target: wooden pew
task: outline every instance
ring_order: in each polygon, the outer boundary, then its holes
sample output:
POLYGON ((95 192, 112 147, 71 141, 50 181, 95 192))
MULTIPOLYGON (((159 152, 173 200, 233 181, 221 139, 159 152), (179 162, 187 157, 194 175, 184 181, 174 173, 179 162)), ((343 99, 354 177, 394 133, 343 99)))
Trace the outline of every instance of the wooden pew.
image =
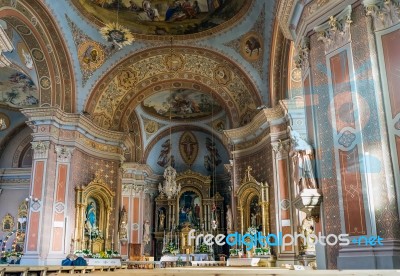
POLYGON ((31 266, 30 268, 29 266, 28 272, 33 272, 40 273, 40 276, 46 276, 47 274, 48 267, 46 266, 31 266))
POLYGON ((27 276, 29 267, 28 266, 12 265, 11 265, 3 267, 5 268, 4 273, 20 273, 20 276, 27 276))

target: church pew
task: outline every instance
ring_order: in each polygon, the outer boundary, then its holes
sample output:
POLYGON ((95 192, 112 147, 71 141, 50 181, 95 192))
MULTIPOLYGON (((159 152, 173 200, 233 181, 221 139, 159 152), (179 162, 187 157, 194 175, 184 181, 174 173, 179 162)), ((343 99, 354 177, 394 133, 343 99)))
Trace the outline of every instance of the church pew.
POLYGON ((46 266, 31 266, 30 268, 29 266, 28 273, 32 272, 39 273, 40 276, 46 276, 47 274, 48 267, 46 266))
POLYGON ((11 265, 3 267, 5 268, 4 273, 20 273, 20 276, 27 276, 28 271, 29 267, 28 266, 12 265, 11 265))

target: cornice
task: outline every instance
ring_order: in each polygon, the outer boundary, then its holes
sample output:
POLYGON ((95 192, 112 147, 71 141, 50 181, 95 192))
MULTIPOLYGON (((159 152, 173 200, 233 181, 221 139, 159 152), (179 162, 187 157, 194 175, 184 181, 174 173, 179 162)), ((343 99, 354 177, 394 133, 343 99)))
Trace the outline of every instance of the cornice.
POLYGON ((265 132, 265 130, 272 125, 280 124, 286 120, 284 111, 280 105, 272 108, 263 108, 253 119, 250 123, 242 127, 234 129, 224 131, 223 140, 225 145, 234 144, 239 144, 239 143, 255 139, 265 132))
POLYGON ((26 123, 32 128, 36 128, 42 125, 47 125, 51 124, 60 129, 67 130, 75 130, 96 141, 102 142, 106 144, 120 145, 121 142, 125 141, 127 134, 120 132, 104 129, 96 125, 88 118, 82 114, 67 113, 56 107, 41 107, 37 108, 25 108, 20 111, 30 120, 26 123))
POLYGON ((278 6, 277 18, 282 31, 282 32, 286 38, 290 40, 294 40, 294 39, 290 30, 291 26, 290 27, 291 18, 293 14, 294 9, 298 0, 280 0, 278 6))

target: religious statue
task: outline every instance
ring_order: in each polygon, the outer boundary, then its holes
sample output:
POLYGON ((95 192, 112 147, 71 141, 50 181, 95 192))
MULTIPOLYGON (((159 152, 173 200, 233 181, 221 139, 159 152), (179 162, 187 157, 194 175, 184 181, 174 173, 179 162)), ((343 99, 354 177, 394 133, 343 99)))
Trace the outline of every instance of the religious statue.
POLYGON ((315 250, 315 239, 314 222, 313 218, 310 216, 308 216, 304 219, 303 219, 301 227, 299 227, 299 232, 304 235, 304 239, 302 242, 302 246, 301 246, 304 253, 308 253, 316 251, 315 250), (314 235, 314 237, 312 236, 310 235, 314 235))
POLYGON ((163 210, 161 209, 160 208, 159 215, 159 230, 164 230, 165 226, 165 215, 163 210))
POLYGON ((146 220, 144 224, 143 231, 143 242, 147 244, 150 240, 150 224, 148 220, 146 220))
POLYGON ((88 230, 95 229, 96 227, 96 207, 93 201, 89 203, 86 209, 86 226, 88 230))
POLYGON ((290 154, 292 158, 293 174, 293 178, 296 184, 299 185, 301 190, 306 189, 316 189, 317 187, 314 175, 313 168, 311 160, 312 158, 313 150, 311 146, 305 141, 300 137, 300 134, 293 130, 290 132, 292 144, 292 148, 290 154))
POLYGON ((123 240, 126 239, 127 239, 127 213, 125 207, 126 206, 123 206, 121 211, 120 214, 119 232, 119 238, 123 240))
POLYGON ((256 213, 252 213, 251 216, 251 226, 257 226, 257 222, 256 221, 257 217, 256 213))
POLYGON ((226 220, 227 226, 227 230, 231 230, 233 229, 232 220, 232 213, 230 205, 227 205, 226 220))

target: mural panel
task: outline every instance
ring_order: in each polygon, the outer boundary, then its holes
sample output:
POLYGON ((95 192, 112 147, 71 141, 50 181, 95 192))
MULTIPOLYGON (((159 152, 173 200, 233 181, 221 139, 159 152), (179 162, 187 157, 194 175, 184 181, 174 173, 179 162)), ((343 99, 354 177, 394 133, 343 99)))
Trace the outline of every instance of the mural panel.
POLYGON ((206 117, 219 112, 223 109, 218 103, 214 101, 210 95, 202 93, 201 92, 189 89, 176 89, 178 90, 164 91, 151 96, 143 101, 142 106, 146 112, 156 116, 160 116, 169 119, 170 115, 172 119, 197 119, 206 117))
POLYGON ((185 223, 189 223, 193 226, 197 227, 200 226, 201 203, 201 199, 200 198, 195 192, 191 191, 185 191, 181 196, 179 200, 179 224, 181 225, 185 223))
POLYGON ((1 69, 0 74, 0 102, 14 107, 24 107, 37 105, 39 101, 38 89, 32 79, 23 73, 18 71, 14 69, 5 67, 1 69))
POLYGON ((177 0, 173 1, 157 0, 72 0, 76 7, 89 18, 99 24, 104 24, 114 22, 118 13, 119 23, 129 28, 135 33, 149 35, 182 35, 198 33, 216 27, 233 18, 243 9, 249 6, 251 1, 237 0, 226 1, 222 0, 177 0))

